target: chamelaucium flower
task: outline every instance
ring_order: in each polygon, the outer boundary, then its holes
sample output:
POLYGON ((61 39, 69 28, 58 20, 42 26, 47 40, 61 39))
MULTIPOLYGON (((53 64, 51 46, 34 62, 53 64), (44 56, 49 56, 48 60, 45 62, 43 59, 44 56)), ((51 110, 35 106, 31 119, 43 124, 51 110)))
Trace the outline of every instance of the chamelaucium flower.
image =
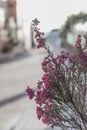
MULTIPOLYGON (((52 127, 57 126, 63 129, 64 130, 69 130, 72 128, 75 130, 87 130, 87 53, 85 50, 87 46, 87 43, 83 49, 82 47, 82 40, 81 35, 78 36, 76 41, 75 46, 76 51, 71 54, 68 52, 61 51, 55 58, 53 54, 50 50, 49 47, 45 44, 44 33, 39 30, 38 25, 40 23, 36 18, 32 23, 35 34, 35 38, 37 43, 37 48, 43 48, 47 50, 47 56, 46 56, 41 64, 44 73, 42 76, 42 80, 37 82, 37 89, 33 90, 32 88, 28 87, 27 86, 26 92, 29 98, 30 99, 35 101, 37 105, 36 110, 37 116, 39 120, 42 120, 42 122, 52 127)), ((87 32, 84 36, 86 42, 87 42, 87 32)))

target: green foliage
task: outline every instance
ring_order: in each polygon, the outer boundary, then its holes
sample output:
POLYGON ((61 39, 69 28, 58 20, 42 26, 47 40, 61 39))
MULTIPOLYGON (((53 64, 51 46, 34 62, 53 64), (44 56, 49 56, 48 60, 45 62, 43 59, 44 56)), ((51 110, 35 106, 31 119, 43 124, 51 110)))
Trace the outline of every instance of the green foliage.
POLYGON ((61 36, 65 36, 66 33, 70 31, 72 25, 73 27, 74 24, 81 23, 85 23, 87 20, 87 13, 81 12, 78 14, 73 14, 67 18, 67 19, 65 23, 62 27, 61 32, 61 36))

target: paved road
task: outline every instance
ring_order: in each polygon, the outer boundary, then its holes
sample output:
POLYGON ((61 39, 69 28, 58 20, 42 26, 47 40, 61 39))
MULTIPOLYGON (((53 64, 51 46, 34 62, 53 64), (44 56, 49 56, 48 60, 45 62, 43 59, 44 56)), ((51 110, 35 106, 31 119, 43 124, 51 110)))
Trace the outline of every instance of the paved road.
MULTIPOLYGON (((42 78, 41 77, 42 73, 41 66, 40 64, 44 57, 45 53, 43 50, 39 51, 33 50, 33 51, 30 56, 30 54, 24 57, 18 58, 10 62, 5 62, 7 63, 0 64, 0 130, 41 130, 46 128, 45 124, 44 126, 39 120, 38 122, 35 112, 35 104, 29 100, 25 94, 25 90, 27 86, 28 85, 33 86, 31 87, 35 88, 37 80, 42 78)), ((46 130, 48 130, 47 128, 46 130)))
POLYGON ((37 80, 41 78, 42 72, 41 68, 40 63, 43 58, 44 53, 39 52, 35 51, 34 53, 34 50, 32 54, 28 56, 28 55, 22 58, 20 58, 11 62, 3 63, 5 64, 0 64, 0 130, 9 130, 9 128, 15 124, 20 120, 22 115, 29 109, 30 105, 28 101, 28 99, 25 94, 25 90, 27 86, 28 85, 32 85, 30 86, 35 87, 37 80))

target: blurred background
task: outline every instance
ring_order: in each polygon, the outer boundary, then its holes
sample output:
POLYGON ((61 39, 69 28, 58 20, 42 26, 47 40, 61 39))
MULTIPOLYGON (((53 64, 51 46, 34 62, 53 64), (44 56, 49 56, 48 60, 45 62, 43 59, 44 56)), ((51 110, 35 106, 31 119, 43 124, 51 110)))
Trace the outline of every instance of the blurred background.
MULTIPOLYGON (((78 34, 82 34, 83 35, 87 30, 87 4, 86 0, 60 0, 62 1, 56 0, 4 0, 0 0, 0 130, 50 130, 52 129, 43 125, 41 121, 38 121, 36 116, 35 109, 35 105, 33 102, 29 101, 25 93, 25 90, 28 85, 32 86, 32 88, 35 88, 37 81, 41 79, 43 73, 41 69, 41 65, 40 65, 46 53, 43 49, 37 50, 36 47, 37 42, 36 44, 34 37, 34 33, 32 29, 32 21, 35 17, 36 18, 40 21, 40 25, 39 26, 41 30, 41 31, 45 33, 44 38, 45 38, 45 42, 50 48, 54 53, 56 55, 62 50, 66 50, 70 52, 73 52, 73 46, 75 42, 75 40, 78 34)), ((59 128, 55 128, 53 129, 59 130, 59 128)))

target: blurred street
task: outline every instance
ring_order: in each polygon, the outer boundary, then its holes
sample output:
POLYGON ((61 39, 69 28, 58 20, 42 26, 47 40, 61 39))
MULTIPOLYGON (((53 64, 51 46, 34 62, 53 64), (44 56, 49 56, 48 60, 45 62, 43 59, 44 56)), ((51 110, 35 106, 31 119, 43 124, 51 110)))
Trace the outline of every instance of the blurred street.
MULTIPOLYGON (((47 130, 50 128, 47 129, 47 126, 43 125, 41 121, 37 120, 35 109, 35 105, 34 102, 30 101, 26 95, 25 92, 25 90, 27 86, 28 85, 32 86, 34 89, 36 86, 37 81, 41 79, 42 73, 43 73, 41 69, 41 62, 46 54, 47 53, 43 50, 42 49, 38 50, 34 49, 36 50, 30 51, 32 52, 28 54, 19 58, 16 57, 13 61, 11 61, 0 64, 0 103, 0 130, 43 130, 45 127, 46 129, 47 130)), ((59 130, 58 128, 57 130, 59 130)))
MULTIPOLYGON (((32 85, 30 86, 35 87, 36 85, 37 80, 39 80, 41 76, 42 72, 41 68, 40 63, 43 58, 43 55, 46 53, 40 52, 35 50, 35 52, 33 49, 32 53, 24 57, 22 57, 18 59, 15 58, 13 61, 10 61, 6 63, 0 64, 0 130, 14 130, 20 122, 23 117, 28 110, 30 114, 30 115, 28 114, 26 118, 26 120, 24 116, 24 121, 26 121, 27 119, 28 126, 30 122, 30 129, 32 129, 36 126, 35 125, 33 126, 32 124, 32 128, 31 127, 31 123, 32 119, 34 124, 36 124, 35 123, 33 119, 35 115, 35 119, 36 118, 36 114, 34 114, 35 110, 35 106, 34 106, 33 102, 30 102, 25 94, 25 90, 27 86, 28 85, 32 85), (31 118, 31 121, 30 120, 31 118)), ((23 130, 26 130, 27 128, 27 126, 24 126, 23 130)), ((37 126, 40 127, 40 125, 37 126)), ((22 129, 23 128, 19 129, 22 130, 22 129)))

